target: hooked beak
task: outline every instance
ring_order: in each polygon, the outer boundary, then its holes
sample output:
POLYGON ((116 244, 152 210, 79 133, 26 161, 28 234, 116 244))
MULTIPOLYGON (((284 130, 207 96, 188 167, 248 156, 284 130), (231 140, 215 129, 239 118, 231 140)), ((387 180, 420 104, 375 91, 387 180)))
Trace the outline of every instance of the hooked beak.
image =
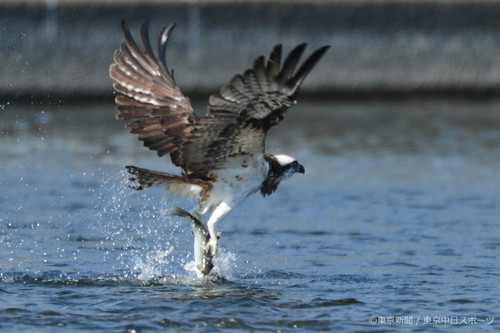
POLYGON ((305 172, 305 168, 300 164, 298 164, 296 168, 296 172, 299 173, 304 174, 305 172))

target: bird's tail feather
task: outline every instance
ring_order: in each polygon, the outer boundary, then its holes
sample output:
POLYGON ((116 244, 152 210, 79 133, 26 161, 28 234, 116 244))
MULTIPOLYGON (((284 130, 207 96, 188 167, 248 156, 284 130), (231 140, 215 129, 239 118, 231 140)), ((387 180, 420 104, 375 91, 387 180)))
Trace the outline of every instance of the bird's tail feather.
POLYGON ((164 185, 166 190, 180 196, 185 196, 193 198, 199 197, 200 194, 207 185, 203 181, 196 179, 192 179, 167 173, 131 166, 126 166, 127 171, 135 177, 128 179, 133 183, 130 187, 136 190, 142 190, 157 185, 164 185))

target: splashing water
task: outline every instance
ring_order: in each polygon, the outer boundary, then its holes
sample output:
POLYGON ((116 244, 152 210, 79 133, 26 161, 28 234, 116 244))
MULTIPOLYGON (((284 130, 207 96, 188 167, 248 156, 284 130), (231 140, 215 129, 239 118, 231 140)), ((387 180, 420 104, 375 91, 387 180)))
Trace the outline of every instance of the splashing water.
MULTIPOLYGON (((104 235, 101 245, 106 248, 106 260, 115 271, 121 272, 124 279, 134 279, 144 282, 156 281, 166 276, 184 276, 189 280, 196 280, 197 274, 192 252, 193 238, 189 224, 182 219, 170 217, 169 213, 172 206, 177 205, 176 198, 167 198, 161 188, 151 189, 146 192, 133 191, 126 186, 126 175, 124 171, 118 178, 109 177, 103 183, 98 197, 101 207, 95 208, 100 212, 95 227, 96 231, 104 235), (158 197, 163 198, 158 205, 158 197)), ((235 261, 235 255, 221 249, 210 278, 230 278, 232 274, 232 267, 235 261)), ((183 205, 189 205, 187 201, 183 205)))
MULTIPOLYGON (((217 256, 214 261, 214 267, 213 269, 207 278, 211 280, 224 279, 231 280, 233 277, 233 269, 235 266, 236 259, 236 255, 223 249, 224 248, 218 247, 219 252, 217 256)), ((194 260, 188 260, 183 267, 185 271, 189 273, 189 276, 193 278, 198 276, 199 271, 196 267, 194 260)))
POLYGON ((155 278, 162 275, 164 270, 164 266, 170 263, 169 257, 175 249, 173 246, 168 249, 164 250, 157 250, 151 253, 147 253, 144 258, 137 256, 133 258, 134 262, 132 269, 132 271, 137 273, 136 278, 142 281, 147 281, 155 278))

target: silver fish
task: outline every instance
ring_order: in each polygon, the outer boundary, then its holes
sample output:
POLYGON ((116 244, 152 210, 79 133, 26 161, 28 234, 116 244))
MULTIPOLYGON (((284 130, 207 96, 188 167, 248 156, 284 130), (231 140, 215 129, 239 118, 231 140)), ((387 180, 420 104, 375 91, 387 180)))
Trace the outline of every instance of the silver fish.
POLYGON ((206 249, 206 245, 210 240, 210 235, 206 226, 198 219, 188 212, 183 209, 179 207, 175 206, 171 215, 175 216, 184 217, 190 222, 192 230, 194 237, 194 250, 195 264, 199 272, 201 277, 208 275, 214 267, 213 262, 213 256, 210 250, 206 249))

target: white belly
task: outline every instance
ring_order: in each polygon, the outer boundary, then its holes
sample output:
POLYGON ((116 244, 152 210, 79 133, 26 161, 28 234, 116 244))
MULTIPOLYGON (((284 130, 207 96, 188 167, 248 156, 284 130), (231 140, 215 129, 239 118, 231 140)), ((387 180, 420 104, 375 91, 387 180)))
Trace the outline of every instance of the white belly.
POLYGON ((268 174, 269 166, 267 162, 262 158, 246 167, 242 167, 243 160, 239 163, 230 163, 233 165, 238 165, 238 167, 214 170, 212 173, 216 180, 212 187, 210 197, 202 209, 202 214, 224 202, 232 208, 238 204, 248 196, 258 191, 261 187, 268 174))

